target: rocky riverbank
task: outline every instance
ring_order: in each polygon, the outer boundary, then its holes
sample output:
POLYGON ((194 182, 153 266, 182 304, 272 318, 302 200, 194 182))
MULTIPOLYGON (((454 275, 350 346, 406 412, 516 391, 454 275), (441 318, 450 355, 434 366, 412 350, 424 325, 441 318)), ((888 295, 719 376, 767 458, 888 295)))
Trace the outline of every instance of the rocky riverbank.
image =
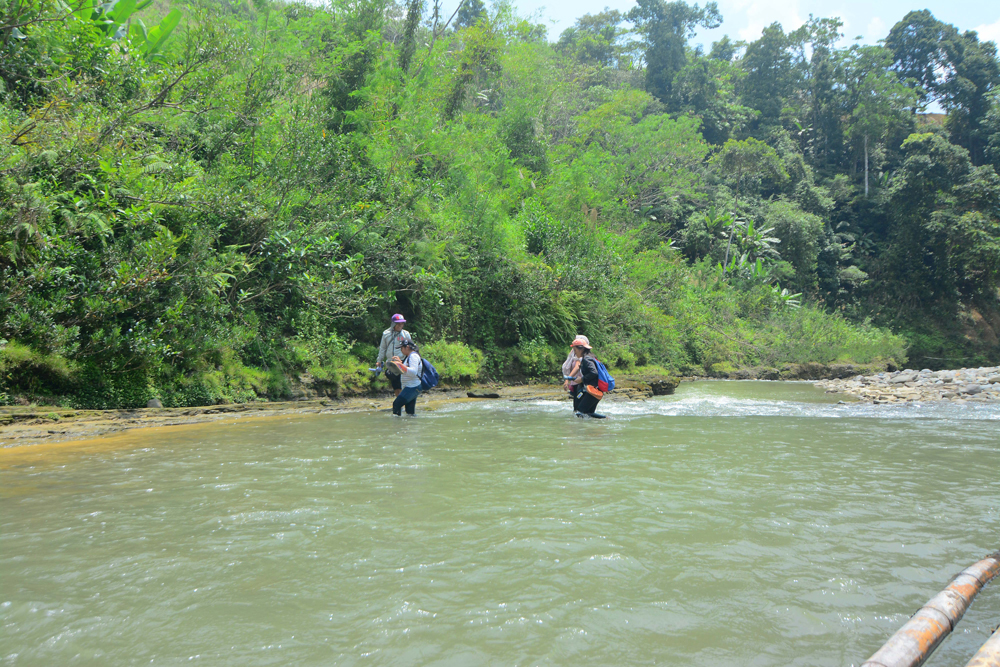
POLYGON ((876 404, 935 401, 974 402, 1000 402, 1000 366, 966 369, 935 371, 927 369, 877 373, 872 375, 860 375, 844 379, 827 379, 814 383, 832 393, 845 393, 876 404))

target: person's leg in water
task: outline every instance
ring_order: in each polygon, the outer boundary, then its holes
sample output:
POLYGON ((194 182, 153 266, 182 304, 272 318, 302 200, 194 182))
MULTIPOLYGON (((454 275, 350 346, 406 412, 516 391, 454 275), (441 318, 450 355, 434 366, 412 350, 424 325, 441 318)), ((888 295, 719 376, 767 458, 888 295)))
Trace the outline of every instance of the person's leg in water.
POLYGON ((413 398, 404 404, 405 410, 408 415, 415 415, 415 403, 420 391, 418 388, 412 388, 413 394, 413 398))
POLYGON ((572 400, 574 412, 579 412, 579 405, 582 389, 582 385, 572 385, 570 393, 572 400))
POLYGON ((600 400, 591 395, 585 390, 581 392, 576 408, 576 411, 582 414, 594 414, 598 405, 600 400))
POLYGON ((419 387, 409 387, 401 390, 394 400, 392 408, 394 415, 401 416, 404 406, 408 415, 413 415, 415 412, 415 401, 420 392, 419 387))

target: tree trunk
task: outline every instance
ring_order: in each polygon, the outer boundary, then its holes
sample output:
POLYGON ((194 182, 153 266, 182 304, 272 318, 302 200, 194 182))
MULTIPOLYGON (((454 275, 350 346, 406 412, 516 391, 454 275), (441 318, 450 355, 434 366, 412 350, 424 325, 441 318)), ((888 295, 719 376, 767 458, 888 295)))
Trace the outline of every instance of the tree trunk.
POLYGON ((869 136, 865 135, 864 140, 864 151, 865 173, 865 196, 867 199, 869 192, 869 184, 868 177, 869 173, 868 154, 868 137, 869 136))
POLYGON ((723 266, 723 277, 725 277, 727 270, 730 250, 735 230, 735 226, 737 218, 739 193, 739 189, 741 172, 738 172, 737 180, 736 193, 732 223, 723 266))

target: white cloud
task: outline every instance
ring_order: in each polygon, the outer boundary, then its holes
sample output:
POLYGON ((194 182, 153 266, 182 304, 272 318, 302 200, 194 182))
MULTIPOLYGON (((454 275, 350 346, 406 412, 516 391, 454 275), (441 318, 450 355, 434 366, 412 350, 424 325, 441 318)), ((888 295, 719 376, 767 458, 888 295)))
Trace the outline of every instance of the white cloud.
POLYGON ((888 33, 885 24, 880 17, 876 16, 869 21, 866 31, 866 42, 870 43, 874 43, 886 37, 888 33))
POLYGON ((736 11, 745 14, 746 25, 738 30, 738 35, 740 39, 751 41, 758 39, 763 29, 775 22, 780 23, 785 32, 796 29, 805 22, 799 12, 799 0, 736 0, 731 4, 736 11))
POLYGON ((991 41, 1000 44, 1000 19, 991 24, 984 24, 979 26, 975 29, 978 34, 981 41, 991 41))

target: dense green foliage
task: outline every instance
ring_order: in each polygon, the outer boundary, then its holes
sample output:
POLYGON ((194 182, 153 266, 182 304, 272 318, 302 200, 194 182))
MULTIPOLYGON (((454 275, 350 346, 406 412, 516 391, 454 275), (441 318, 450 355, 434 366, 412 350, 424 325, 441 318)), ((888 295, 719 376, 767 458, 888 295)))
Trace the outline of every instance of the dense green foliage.
POLYGON ((920 12, 907 15, 884 46, 837 48, 838 22, 818 19, 789 34, 775 24, 749 45, 722 40, 706 55, 686 44, 693 28, 720 22, 717 8, 644 0, 627 16, 612 11, 582 18, 555 43, 504 4, 487 13, 481 2, 466 2, 449 18, 420 0, 336 2, 327 7, 265 1, 184 5, 2 0, 0 59, 0 392, 101 407, 142 405, 149 396, 177 405, 287 397, 301 380, 328 393, 367 389, 378 337, 392 312, 402 312, 449 383, 509 375, 557 375, 567 342, 577 333, 587 333, 603 359, 623 368, 653 365, 691 373, 809 361, 904 362, 907 352, 919 366, 964 365, 998 357, 997 289, 1000 284, 1000 113, 996 48, 920 12), (939 100, 949 112, 942 126, 917 113, 928 100, 939 100))

